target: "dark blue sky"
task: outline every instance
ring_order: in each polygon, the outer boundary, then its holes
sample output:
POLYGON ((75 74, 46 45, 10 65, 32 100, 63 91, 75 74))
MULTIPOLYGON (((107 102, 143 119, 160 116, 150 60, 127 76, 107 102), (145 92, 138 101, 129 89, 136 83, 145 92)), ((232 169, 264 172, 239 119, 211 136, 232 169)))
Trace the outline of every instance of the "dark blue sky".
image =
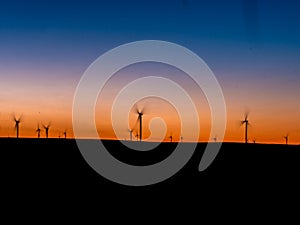
POLYGON ((237 60, 243 64, 250 58, 263 57, 268 64, 268 57, 284 54, 291 58, 297 57, 300 47, 300 5, 299 1, 247 1, 243 0, 221 1, 214 0, 210 1, 183 0, 173 1, 147 0, 136 0, 124 1, 108 0, 106 1, 11 1, 1 2, 0 15, 0 34, 1 60, 17 59, 16 55, 30 59, 40 61, 47 64, 57 61, 66 60, 88 62, 104 51, 126 42, 144 39, 161 39, 181 44, 196 52, 209 61, 218 68, 224 69, 222 65, 237 60))

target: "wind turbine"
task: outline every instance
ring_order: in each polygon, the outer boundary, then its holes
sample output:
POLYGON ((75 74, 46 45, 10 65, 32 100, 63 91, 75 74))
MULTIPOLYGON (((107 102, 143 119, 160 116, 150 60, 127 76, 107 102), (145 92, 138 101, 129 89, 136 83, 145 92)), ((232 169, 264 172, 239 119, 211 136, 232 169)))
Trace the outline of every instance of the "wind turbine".
POLYGON ((286 137, 285 135, 284 138, 287 146, 288 144, 288 139, 289 135, 287 133, 286 137))
POLYGON ((171 135, 169 136, 170 140, 171 144, 172 143, 173 137, 171 132, 171 135))
POLYGON ((144 114, 144 109, 139 110, 136 106, 136 112, 138 115, 138 119, 137 119, 139 122, 139 132, 140 130, 139 135, 140 141, 142 141, 142 133, 143 135, 142 130, 142 118, 144 114))
POLYGON ((39 138, 40 138, 40 134, 41 130, 39 126, 39 123, 37 126, 37 130, 36 130, 38 137, 39 138))
POLYGON ((242 125, 245 124, 245 142, 247 145, 248 141, 248 127, 249 123, 248 118, 248 113, 245 113, 244 121, 243 119, 241 122, 242 125))
POLYGON ((67 136, 67 133, 66 129, 63 133, 65 140, 67 136))
POLYGON ((140 128, 139 131, 140 129, 140 135, 139 138, 140 136, 140 141, 142 141, 142 120, 143 112, 139 112, 138 110, 138 116, 140 128))
POLYGON ((47 139, 48 137, 49 131, 50 125, 51 127, 51 122, 49 122, 47 126, 43 125, 44 129, 45 129, 46 137, 47 139))
POLYGON ((138 132, 135 136, 137 139, 138 142, 139 135, 138 132))
POLYGON ((132 139, 133 129, 128 129, 128 131, 130 134, 130 141, 132 141, 132 139))
POLYGON ((18 119, 15 115, 14 117, 15 125, 16 133, 16 137, 19 138, 19 125, 22 120, 21 115, 18 119))

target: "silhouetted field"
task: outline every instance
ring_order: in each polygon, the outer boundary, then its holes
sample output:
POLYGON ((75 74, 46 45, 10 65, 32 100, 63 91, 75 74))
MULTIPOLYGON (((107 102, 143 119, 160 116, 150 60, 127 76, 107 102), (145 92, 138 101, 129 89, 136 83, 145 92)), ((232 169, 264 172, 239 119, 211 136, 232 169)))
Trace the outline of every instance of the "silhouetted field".
MULTIPOLYGON (((49 202, 58 202, 65 201, 69 202, 90 201, 100 204, 119 201, 127 201, 140 206, 153 202, 174 201, 180 200, 198 202, 205 205, 209 201, 224 200, 223 203, 234 201, 241 203, 270 199, 283 200, 287 198, 295 200, 299 198, 300 146, 253 144, 224 143, 214 162, 203 172, 198 172, 198 166, 206 144, 200 142, 193 156, 183 169, 166 181, 153 185, 141 187, 134 187, 117 184, 107 180, 96 173, 85 161, 81 155, 74 140, 65 139, 0 139, 2 176, 2 192, 9 197, 9 201, 21 202, 36 201, 39 206, 49 202)), ((126 149, 119 141, 104 141, 105 146, 109 148, 112 155, 125 162, 137 165, 146 165, 154 163, 165 158, 172 153, 176 143, 162 143, 154 150, 147 152, 138 152, 126 149)))

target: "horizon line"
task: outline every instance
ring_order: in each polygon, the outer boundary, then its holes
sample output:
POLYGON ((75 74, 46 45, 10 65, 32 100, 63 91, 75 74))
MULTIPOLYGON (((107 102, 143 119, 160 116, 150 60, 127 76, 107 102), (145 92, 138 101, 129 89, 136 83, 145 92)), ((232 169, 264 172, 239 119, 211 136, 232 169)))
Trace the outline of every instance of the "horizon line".
MULTIPOLYGON (((140 141, 135 141, 137 140, 132 141, 128 140, 110 139, 104 139, 98 138, 100 139, 94 138, 73 138, 75 137, 68 138, 60 137, 62 138, 56 137, 43 138, 31 137, 18 137, 20 138, 14 137, 0 137, 0 140, 7 139, 12 139, 16 140, 21 139, 28 139, 47 140, 49 139, 54 140, 79 140, 94 141, 98 140, 103 141, 112 141, 129 142, 140 143, 140 141)), ((256 142, 254 143, 250 142, 246 143, 242 141, 226 141, 220 142, 208 141, 198 141, 197 144, 208 144, 208 143, 212 144, 216 143, 217 144, 229 143, 234 144, 256 145, 262 144, 264 145, 287 145, 284 143, 274 142, 256 142)), ((194 143, 196 142, 186 141, 171 141, 173 142, 168 141, 164 141, 160 142, 156 141, 141 141, 144 143, 167 143, 171 144, 186 143, 194 143)), ((289 143, 288 145, 296 146, 300 146, 300 143, 289 143)))

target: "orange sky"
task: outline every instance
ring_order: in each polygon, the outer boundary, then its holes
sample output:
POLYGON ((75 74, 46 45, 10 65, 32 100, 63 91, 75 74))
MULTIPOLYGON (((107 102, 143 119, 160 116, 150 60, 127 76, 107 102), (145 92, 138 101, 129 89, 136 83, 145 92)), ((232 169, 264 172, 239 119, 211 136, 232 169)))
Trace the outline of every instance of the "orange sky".
MULTIPOLYGON (((271 83, 263 79, 259 82, 250 79, 233 82, 229 80, 219 79, 225 97, 227 112, 227 127, 224 141, 244 141, 244 127, 239 125, 239 121, 243 119, 244 110, 249 109, 249 121, 251 125, 249 129, 249 138, 251 142, 255 139, 257 143, 284 143, 284 134, 290 134, 289 143, 300 144, 300 114, 299 110, 300 106, 296 96, 290 94, 299 92, 297 83, 282 84, 279 80, 271 83)), ((20 125, 20 137, 35 137, 37 124, 52 122, 49 134, 50 137, 58 137, 66 129, 69 137, 73 137, 72 128, 72 107, 73 97, 78 80, 62 80, 57 84, 54 79, 46 81, 42 79, 16 81, 12 89, 13 84, 2 82, 0 86, 2 93, 0 101, 1 110, 0 115, 0 137, 15 137, 14 123, 12 117, 13 112, 18 116, 22 114, 23 120, 20 125)), ((171 133, 174 141, 178 141, 180 137, 180 121, 175 109, 167 102, 158 98, 149 98, 138 103, 139 107, 144 107, 148 111, 143 118, 143 135, 145 139, 150 136, 149 122, 154 118, 151 124, 152 140, 158 140, 164 129, 163 123, 157 117, 161 117, 164 121, 166 128, 166 132, 163 140, 168 141, 171 133)), ((102 138, 115 138, 110 119, 110 108, 115 96, 123 85, 136 77, 138 73, 129 73, 129 68, 116 74, 107 85, 105 90, 99 97, 96 109, 96 118, 97 127, 102 138)), ((188 90, 195 103, 200 120, 200 141, 209 141, 210 121, 210 111, 206 100, 202 92, 196 89, 193 83, 187 78, 182 78, 179 71, 175 71, 175 77, 172 69, 168 67, 169 72, 168 76, 188 90)), ((129 139, 128 127, 117 127, 121 139, 129 139)), ((131 113, 128 120, 132 129, 137 119, 137 114, 131 113)), ((190 133, 182 134, 184 141, 188 141, 190 133)), ((143 69, 138 66, 130 68, 132 69, 143 69)), ((42 131, 41 136, 45 136, 46 132, 42 131)), ((217 133, 212 135, 218 137, 217 133)))

